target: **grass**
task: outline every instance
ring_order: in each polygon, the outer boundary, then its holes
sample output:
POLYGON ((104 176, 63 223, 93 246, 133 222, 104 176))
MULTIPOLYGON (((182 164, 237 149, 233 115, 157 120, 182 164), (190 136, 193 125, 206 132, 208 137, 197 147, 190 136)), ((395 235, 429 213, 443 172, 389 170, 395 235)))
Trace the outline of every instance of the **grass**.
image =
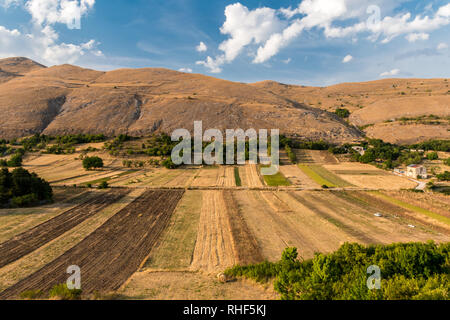
POLYGON ((234 170, 235 182, 237 187, 241 187, 242 185, 242 183, 239 172, 239 167, 235 167, 234 170))
POLYGON ((417 213, 425 215, 436 220, 444 223, 448 225, 450 225, 450 219, 446 217, 425 209, 416 206, 397 199, 384 194, 378 191, 374 191, 373 193, 387 201, 391 203, 401 207, 405 209, 410 210, 417 213))
POLYGON ((325 186, 329 188, 344 187, 348 187, 353 185, 345 181, 319 165, 299 165, 299 167, 307 176, 313 180, 318 184, 322 186, 325 186))
MULTIPOLYGON (((269 176, 270 175, 267 175, 263 176, 264 180, 268 186, 276 187, 279 186, 290 186, 291 184, 281 172, 278 172, 277 174, 269 176)), ((270 167, 268 166, 261 166, 264 167, 270 167)))
POLYGON ((172 269, 187 268, 190 266, 197 238, 197 232, 202 202, 202 192, 196 191, 188 191, 185 194, 171 219, 171 223, 162 236, 160 244, 151 254, 145 265, 147 267, 158 269, 172 269))

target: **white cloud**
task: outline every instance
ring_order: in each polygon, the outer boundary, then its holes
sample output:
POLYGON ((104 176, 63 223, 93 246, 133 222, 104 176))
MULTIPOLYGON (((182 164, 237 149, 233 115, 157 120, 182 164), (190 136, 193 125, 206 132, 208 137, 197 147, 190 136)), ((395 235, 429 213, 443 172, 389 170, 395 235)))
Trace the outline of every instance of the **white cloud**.
POLYGON ((281 61, 285 64, 289 64, 292 60, 293 59, 289 58, 281 61))
POLYGON ((194 71, 190 68, 181 68, 177 71, 187 73, 191 73, 194 71))
POLYGON ((412 34, 408 34, 406 37, 407 40, 412 43, 412 42, 416 42, 418 40, 428 40, 429 38, 429 34, 425 33, 410 33, 412 34))
POLYGON ((214 58, 209 57, 204 61, 196 62, 209 68, 211 72, 216 73, 221 72, 221 66, 226 63, 232 62, 242 51, 245 47, 251 44, 261 44, 268 40, 271 35, 283 29, 287 25, 278 18, 276 10, 267 7, 259 8, 251 11, 246 7, 239 3, 228 5, 225 9, 225 15, 226 19, 223 25, 220 29, 221 33, 230 37, 220 44, 219 48, 223 53, 214 58))
POLYGON ((21 0, 0 0, 0 6, 6 8, 10 7, 11 6, 15 6, 20 4, 21 0))
POLYGON ((207 47, 205 43, 204 42, 200 42, 200 44, 196 47, 196 51, 199 52, 205 52, 207 51, 207 47))
POLYGON ((95 0, 30 0, 25 3, 27 10, 31 15, 34 22, 40 25, 50 25, 58 23, 67 24, 69 27, 80 28, 80 23, 81 17, 85 15, 95 4, 95 0))
POLYGON ((303 31, 315 28, 322 31, 327 38, 336 38, 351 37, 355 40, 357 34, 364 33, 369 34, 369 40, 376 41, 381 37, 381 43, 387 43, 398 37, 403 35, 411 42, 419 40, 427 40, 430 32, 450 24, 450 3, 441 7, 433 14, 432 7, 426 7, 430 15, 418 15, 414 17, 408 12, 382 18, 376 11, 381 7, 384 12, 389 12, 405 0, 400 0, 394 4, 391 0, 302 0, 296 8, 285 8, 275 9, 264 7, 251 10, 239 3, 227 6, 225 10, 226 21, 220 30, 224 34, 230 37, 219 45, 219 49, 223 52, 214 58, 209 57, 204 61, 200 61, 196 63, 206 66, 213 72, 220 72, 223 65, 232 62, 247 47, 253 57, 253 63, 264 63, 280 52, 284 48, 301 35, 303 31), (345 27, 336 26, 336 22, 347 22, 345 27), (377 10, 367 12, 369 6, 377 10))
POLYGON ((443 43, 439 43, 437 46, 437 50, 443 50, 448 48, 448 45, 447 44, 442 42, 443 43))
POLYGON ((223 54, 222 56, 219 56, 214 59, 212 57, 208 56, 205 61, 197 61, 196 64, 198 65, 202 65, 206 67, 213 73, 218 73, 222 72, 222 68, 220 67, 225 63, 225 59, 223 54))
POLYGON ((353 56, 349 55, 348 55, 344 57, 342 61, 342 63, 347 63, 353 60, 354 59, 353 56))
MULTIPOLYGON (((57 23, 71 23, 71 18, 76 18, 83 16, 88 10, 94 6, 95 0, 31 0, 24 2, 24 7, 31 15, 31 31, 26 32, 22 32, 16 29, 10 30, 0 25, 0 57, 21 56, 25 56, 37 60, 42 63, 51 65, 65 63, 75 63, 80 57, 91 54, 98 57, 103 56, 103 53, 96 47, 100 44, 94 40, 79 44, 65 43, 59 41, 59 35, 54 28, 53 25, 57 23)), ((20 3, 18 1, 7 1, 8 5, 20 3)), ((2 4, 7 3, 3 0, 2 4)))
POLYGON ((381 77, 395 76, 399 74, 400 72, 400 70, 398 69, 393 69, 393 70, 381 73, 380 76, 381 77))

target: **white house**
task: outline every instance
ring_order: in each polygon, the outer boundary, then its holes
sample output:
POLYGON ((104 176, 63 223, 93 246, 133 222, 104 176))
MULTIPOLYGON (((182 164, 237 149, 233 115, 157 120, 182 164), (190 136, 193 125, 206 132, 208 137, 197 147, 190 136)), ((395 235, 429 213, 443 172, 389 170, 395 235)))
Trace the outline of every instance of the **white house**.
POLYGON ((364 157, 365 151, 364 147, 360 146, 353 146, 352 149, 359 153, 362 157, 363 155, 364 157))
POLYGON ((413 164, 409 166, 408 165, 406 175, 415 179, 420 178, 426 179, 428 177, 427 173, 427 169, 423 166, 421 165, 413 164))

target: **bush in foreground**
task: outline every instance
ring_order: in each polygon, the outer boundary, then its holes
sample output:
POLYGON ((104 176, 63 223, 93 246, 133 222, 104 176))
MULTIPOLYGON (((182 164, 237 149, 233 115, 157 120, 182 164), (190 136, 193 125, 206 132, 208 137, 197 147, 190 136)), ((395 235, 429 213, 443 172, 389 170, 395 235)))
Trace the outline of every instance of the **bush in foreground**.
POLYGON ((403 299, 408 300, 420 299, 449 300, 450 276, 450 243, 437 245, 433 242, 426 243, 404 243, 388 245, 365 246, 358 244, 345 244, 337 251, 331 254, 316 254, 313 259, 299 261, 296 248, 289 248, 284 252, 281 260, 276 263, 265 262, 260 264, 242 267, 238 266, 226 271, 227 276, 245 277, 261 282, 266 282, 274 278, 274 287, 284 300, 395 300, 403 299), (369 290, 367 286, 367 268, 373 265, 379 266, 381 273, 381 290, 369 290))

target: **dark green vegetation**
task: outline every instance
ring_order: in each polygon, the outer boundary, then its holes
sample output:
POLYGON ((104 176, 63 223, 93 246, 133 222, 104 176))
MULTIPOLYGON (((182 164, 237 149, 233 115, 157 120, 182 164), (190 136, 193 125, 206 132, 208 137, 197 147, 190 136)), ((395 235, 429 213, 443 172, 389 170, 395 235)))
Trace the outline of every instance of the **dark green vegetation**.
POLYGON ((82 290, 74 289, 72 290, 68 288, 66 284, 59 284, 61 285, 56 285, 47 293, 40 290, 31 290, 21 293, 20 297, 25 300, 37 300, 41 299, 64 300, 81 300, 82 290))
POLYGON ((288 145, 286 145, 285 148, 285 150, 291 163, 296 164, 297 162, 297 158, 296 154, 292 151, 292 148, 288 145))
POLYGON ((280 261, 276 263, 265 262, 260 264, 247 266, 237 266, 226 271, 227 276, 243 277, 248 278, 261 282, 267 282, 274 279, 274 287, 284 300, 404 300, 420 299, 445 300, 450 299, 449 293, 450 283, 450 243, 437 245, 433 242, 426 243, 403 243, 388 245, 365 246, 358 244, 345 244, 336 252, 329 254, 318 254, 312 259, 302 261, 298 260, 297 248, 289 248, 285 250, 280 261), (381 289, 368 290, 367 282, 370 275, 366 272, 370 266, 378 266, 381 271, 381 289))
POLYGON ((241 187, 242 185, 242 183, 239 172, 239 168, 237 167, 235 167, 234 170, 235 182, 237 187, 241 187))
POLYGON ((449 158, 445 160, 444 159, 444 164, 448 166, 450 166, 450 158, 449 158))
POLYGON ((350 115, 350 111, 348 109, 342 108, 338 108, 337 110, 336 108, 335 114, 339 116, 339 117, 344 119, 349 117, 350 115))
MULTIPOLYGON (((351 154, 353 160, 358 162, 375 164, 381 168, 386 169, 391 169, 401 165, 420 164, 424 158, 424 151, 434 150, 435 151, 445 151, 450 148, 450 141, 441 141, 435 140, 411 146, 401 146, 385 142, 378 139, 368 139, 367 142, 363 142, 361 145, 365 150, 365 154, 361 155, 353 149, 351 144, 347 144, 337 147, 332 147, 328 150, 335 154, 351 154)), ((438 155, 433 152, 429 154, 433 160, 438 155)))
POLYGON ((428 154, 427 155, 427 159, 430 160, 438 160, 439 158, 438 153, 436 152, 432 152, 428 154))
POLYGON ((103 161, 100 157, 94 156, 92 157, 88 157, 84 158, 83 163, 83 167, 87 170, 89 170, 101 168, 104 166, 103 161))
POLYGON ((15 169, 11 172, 5 168, 0 170, 0 207, 23 207, 36 205, 42 202, 48 202, 52 200, 53 194, 52 189, 46 181, 40 178, 34 173, 30 173, 26 170, 22 168, 15 169))
POLYGON ((450 181, 450 172, 448 171, 443 172, 445 173, 439 174, 436 176, 438 179, 438 180, 443 181, 450 181))

